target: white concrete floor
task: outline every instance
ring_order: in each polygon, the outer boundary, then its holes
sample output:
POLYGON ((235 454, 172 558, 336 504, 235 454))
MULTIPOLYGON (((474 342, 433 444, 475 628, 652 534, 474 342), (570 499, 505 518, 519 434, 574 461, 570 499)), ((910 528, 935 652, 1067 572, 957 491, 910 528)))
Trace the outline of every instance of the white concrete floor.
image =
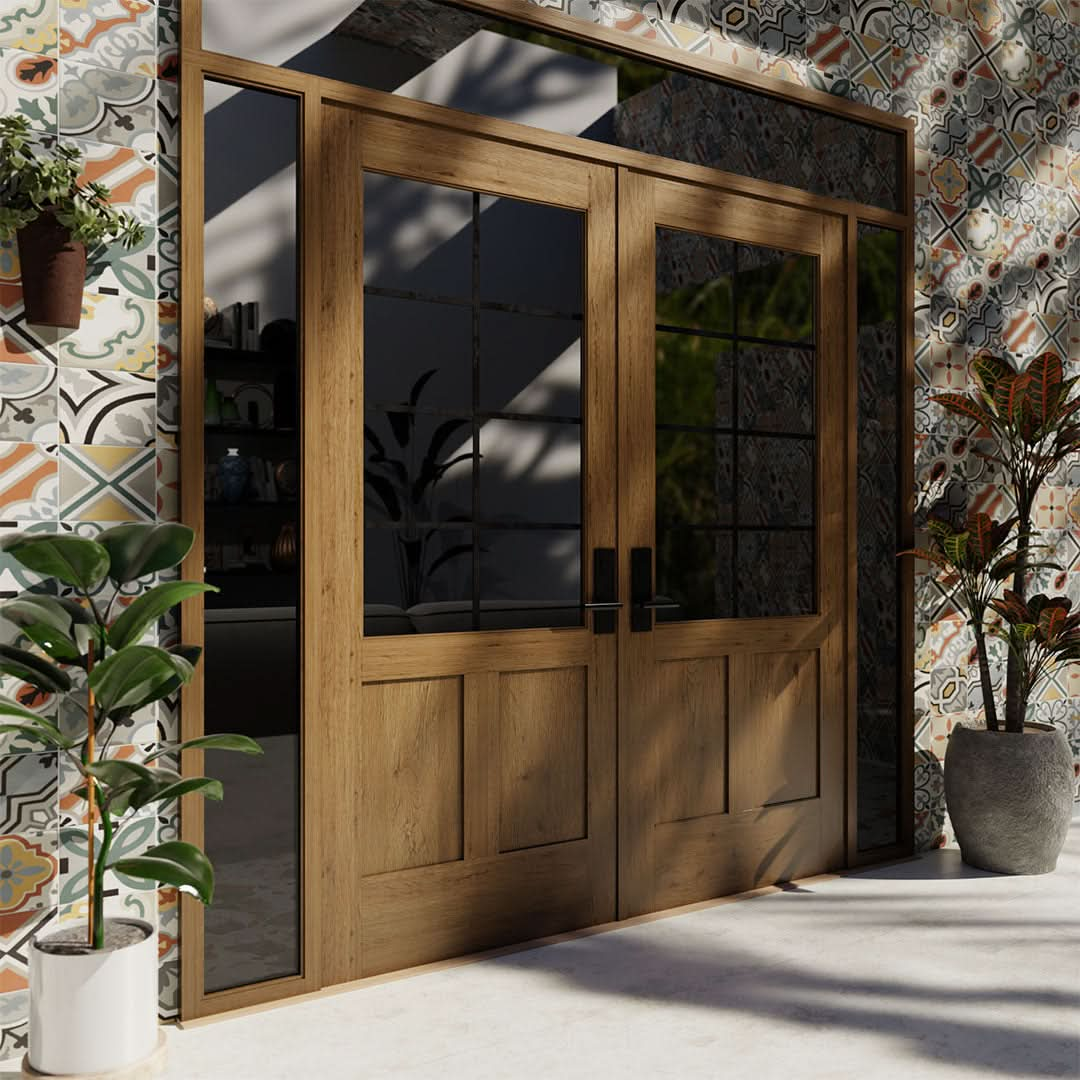
POLYGON ((531 950, 187 1029, 171 1031, 167 1080, 347 1080, 373 1077, 504 1078, 804 1078, 1078 1077, 1080 1069, 1080 818, 1054 875, 1018 878, 990 876, 964 866, 955 851, 936 852, 914 861, 531 950))

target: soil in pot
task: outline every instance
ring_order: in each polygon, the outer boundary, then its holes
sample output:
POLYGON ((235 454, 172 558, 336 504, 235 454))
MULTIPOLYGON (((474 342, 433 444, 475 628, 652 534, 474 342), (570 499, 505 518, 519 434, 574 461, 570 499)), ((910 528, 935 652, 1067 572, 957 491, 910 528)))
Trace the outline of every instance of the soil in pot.
POLYGON ((1009 874, 1041 874, 1053 871, 1066 839, 1073 811, 1074 777, 1072 754, 1064 733, 1050 725, 1027 724, 1024 733, 996 732, 959 726, 952 731, 944 765, 946 803, 964 861, 980 869, 1009 874))
POLYGON ((80 324, 87 258, 85 245, 71 238, 70 230, 59 222, 51 212, 45 212, 17 233, 26 322, 33 324, 76 329, 80 324))
MULTIPOLYGON (((74 926, 49 935, 36 941, 34 946, 42 951, 51 955, 72 956, 90 955, 96 951, 87 942, 87 932, 85 926, 74 926)), ((143 941, 150 932, 145 924, 115 919, 110 919, 105 921, 104 936, 104 951, 119 949, 143 941)))

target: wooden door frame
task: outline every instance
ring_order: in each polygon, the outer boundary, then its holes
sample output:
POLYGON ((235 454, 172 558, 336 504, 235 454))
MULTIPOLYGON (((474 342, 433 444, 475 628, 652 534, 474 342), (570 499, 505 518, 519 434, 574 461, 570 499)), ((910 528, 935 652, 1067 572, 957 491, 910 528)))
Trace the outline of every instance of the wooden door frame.
MULTIPOLYGON (((319 267, 327 252, 311 238, 323 234, 323 220, 356 230, 344 196, 332 206, 320 206, 319 186, 306 181, 342 164, 323 152, 331 133, 322 130, 322 104, 334 102, 487 137, 506 144, 537 147, 588 163, 633 169, 644 174, 689 181, 716 191, 747 195, 768 204, 813 209, 845 219, 850 253, 861 221, 891 229, 901 234, 903 257, 901 305, 902 388, 900 485, 906 499, 903 545, 909 546, 913 529, 914 431, 914 122, 827 94, 788 84, 531 5, 527 0, 459 0, 463 6, 528 23, 540 29, 839 115, 902 135, 901 212, 819 195, 773 183, 413 101, 340 82, 202 50, 202 0, 185 0, 181 10, 181 180, 181 370, 180 495, 181 519, 196 529, 196 543, 182 569, 187 579, 202 580, 203 368, 203 174, 204 160, 203 85, 205 78, 287 95, 298 101, 302 136, 299 167, 298 238, 302 319, 301 347, 306 386, 324 388, 358 401, 361 388, 329 370, 322 379, 317 368, 331 352, 320 347, 319 312, 335 317, 320 289, 319 267)), ((302 974, 211 994, 203 993, 203 912, 196 900, 181 899, 181 1014, 186 1020, 312 992, 325 984, 320 966, 323 876, 334 871, 321 865, 319 821, 339 803, 332 784, 312 782, 332 776, 349 791, 350 776, 333 771, 344 749, 305 724, 302 730, 302 974)), ((334 440, 314 440, 305 449, 305 542, 326 551, 326 558, 305 561, 302 594, 337 593, 336 609, 342 618, 355 619, 362 608, 362 577, 354 551, 342 551, 318 531, 319 491, 331 492, 338 502, 345 493, 331 478, 361 467, 337 452, 343 433, 334 440)), ((304 684, 304 715, 317 716, 343 710, 359 696, 359 660, 350 644, 323 637, 314 623, 303 638, 303 669, 329 655, 355 673, 334 688, 309 679, 304 684)), ((856 841, 854 634, 848 634, 848 866, 856 866, 909 854, 913 843, 913 813, 901 813, 897 844, 860 854, 856 841)), ((913 808, 914 693, 901 698, 900 805, 913 808)), ((909 561, 902 570, 901 686, 914 685, 913 571, 909 561)), ((856 374, 856 266, 848 257, 848 426, 854 431, 856 374)), ((186 739, 203 731, 202 678, 200 671, 181 701, 181 734, 186 739)), ((203 841, 202 803, 190 795, 182 801, 182 836, 193 843, 203 841)), ((195 597, 181 607, 184 640, 203 644, 203 602, 195 597)), ((854 551, 856 447, 849 439, 847 504, 850 551, 854 551)), ((192 775, 202 770, 201 753, 185 755, 184 771, 192 775)), ((342 502, 343 512, 362 517, 362 498, 342 502)), ((330 404, 323 395, 309 401, 313 416, 330 404)), ((849 586, 850 628, 855 626, 855 589, 849 586)), ((354 317, 346 306, 337 317, 354 317)), ((361 446, 362 437, 343 444, 361 446)))

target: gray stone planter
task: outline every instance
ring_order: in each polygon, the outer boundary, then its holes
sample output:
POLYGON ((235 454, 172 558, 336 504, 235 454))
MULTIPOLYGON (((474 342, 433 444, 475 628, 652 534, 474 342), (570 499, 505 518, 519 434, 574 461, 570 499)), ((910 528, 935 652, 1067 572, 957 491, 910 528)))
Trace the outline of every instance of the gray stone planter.
POLYGON ((1064 733, 1049 725, 1028 723, 1024 734, 989 731, 958 726, 952 731, 945 759, 945 790, 947 807, 964 861, 978 868, 1006 874, 1041 874, 1053 871, 1067 835, 1073 808, 1074 776, 1072 754, 1064 733))

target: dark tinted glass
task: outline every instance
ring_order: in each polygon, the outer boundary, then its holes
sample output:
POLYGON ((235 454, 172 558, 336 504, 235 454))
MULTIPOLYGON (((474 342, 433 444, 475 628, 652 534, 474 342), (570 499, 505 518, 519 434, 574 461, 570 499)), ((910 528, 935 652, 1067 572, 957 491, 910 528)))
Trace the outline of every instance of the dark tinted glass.
POLYGON ((581 624, 581 617, 583 216, 576 212, 383 176, 367 176, 365 183, 365 633, 398 634, 581 624))
POLYGON ((858 443, 857 518, 858 540, 857 614, 858 622, 858 846, 865 850, 897 842, 901 724, 900 711, 900 580, 896 551, 901 547, 901 519, 899 401, 901 370, 899 287, 901 263, 899 233, 860 224, 858 232, 858 443))
POLYGON ((222 591, 206 596, 204 717, 206 734, 238 731, 259 739, 264 756, 222 754, 213 761, 213 774, 225 784, 227 803, 205 803, 205 847, 217 873, 214 903, 205 909, 204 989, 211 992, 300 972, 299 839, 301 704, 299 654, 300 568, 304 561, 299 480, 302 474, 296 253, 298 109, 295 99, 207 82, 205 124, 205 292, 217 310, 206 322, 205 377, 205 579, 222 591), (273 813, 266 813, 268 791, 273 793, 273 813), (253 153, 237 152, 250 139, 253 153))
POLYGON ((657 585, 661 596, 680 605, 657 615, 665 620, 804 614, 815 608, 816 426, 814 303, 815 263, 811 258, 664 229, 657 229, 656 438, 657 585), (759 341, 758 331, 773 336, 759 341))
MULTIPOLYGON (((203 0, 203 40, 205 48, 387 91, 436 104, 802 188, 817 193, 899 210, 902 136, 828 113, 640 60, 436 2, 410 3, 393 0, 309 0, 303 5, 268 5, 265 0, 203 0)), ((709 54, 713 43, 700 11, 709 5, 679 1, 653 7, 681 26, 669 28, 688 51, 709 54)), ((607 22, 616 5, 574 0, 569 11, 584 21, 607 22)), ((800 16, 796 26, 783 22, 782 37, 806 35, 800 16)), ((733 12, 745 20, 746 9, 727 4, 725 18, 733 12)), ((757 4, 751 10, 756 47, 757 4)))

